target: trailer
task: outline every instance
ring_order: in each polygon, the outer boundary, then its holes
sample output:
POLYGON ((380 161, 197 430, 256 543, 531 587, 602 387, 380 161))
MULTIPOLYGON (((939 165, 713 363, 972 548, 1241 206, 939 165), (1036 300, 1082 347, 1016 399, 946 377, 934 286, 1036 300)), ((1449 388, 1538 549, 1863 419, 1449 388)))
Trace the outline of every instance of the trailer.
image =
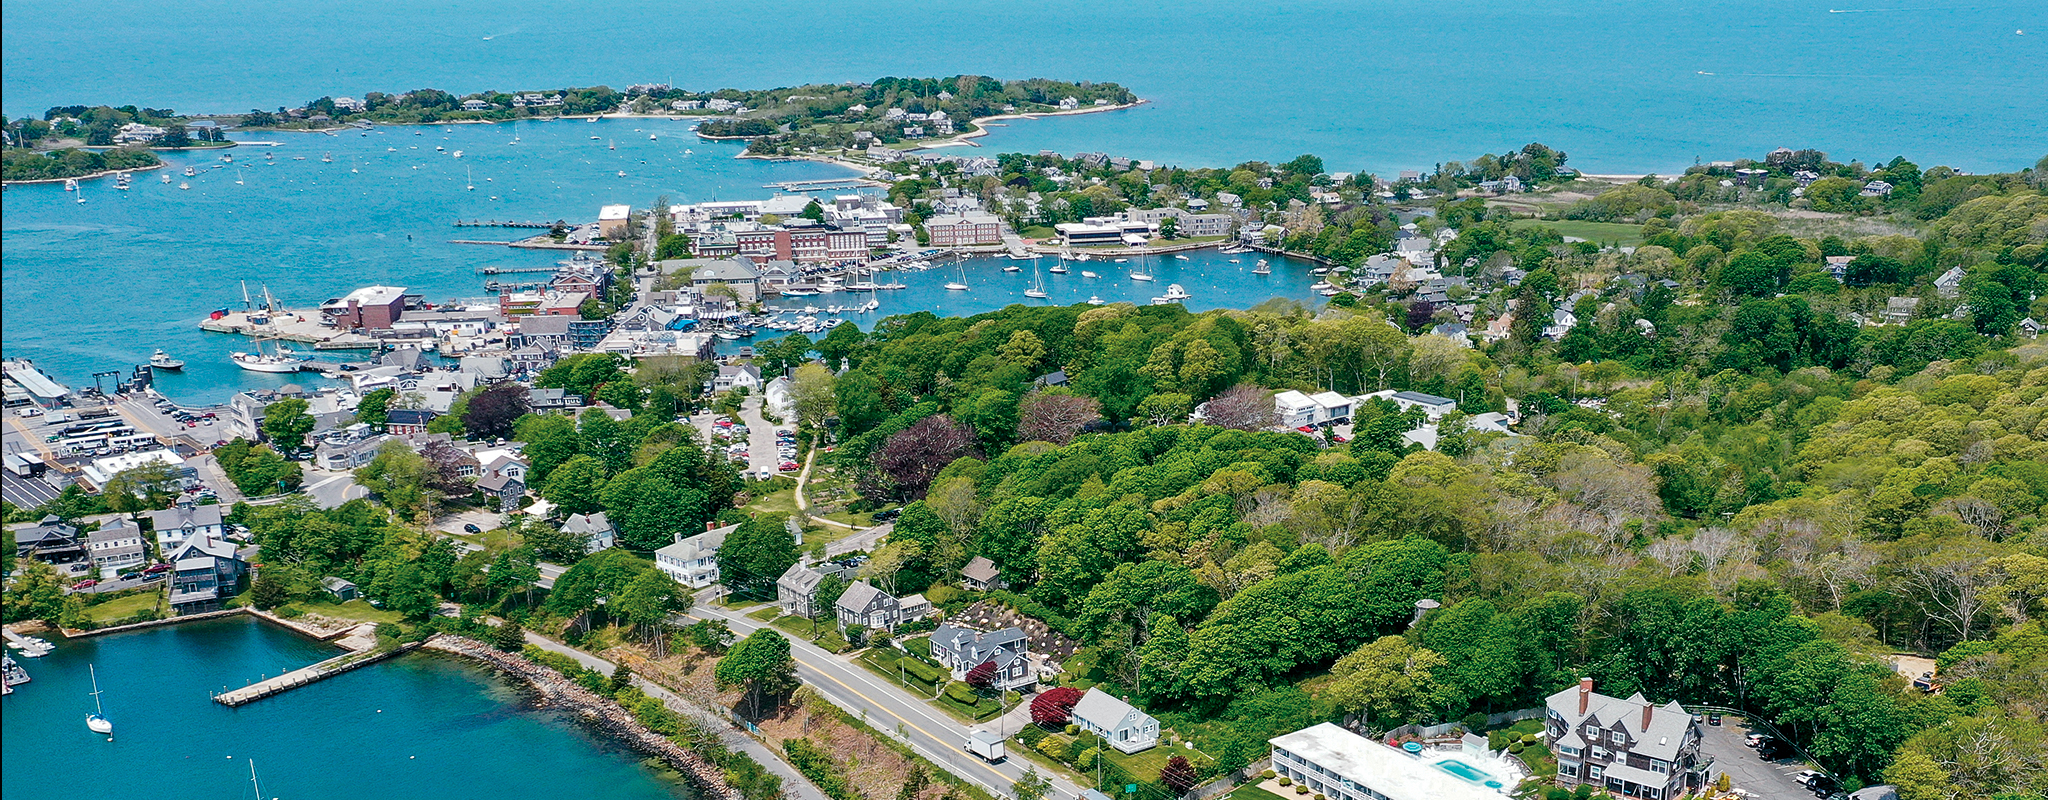
POLYGON ((1006 758, 1004 738, 996 733, 985 731, 975 731, 971 732, 964 745, 967 751, 992 764, 1003 762, 1006 758))

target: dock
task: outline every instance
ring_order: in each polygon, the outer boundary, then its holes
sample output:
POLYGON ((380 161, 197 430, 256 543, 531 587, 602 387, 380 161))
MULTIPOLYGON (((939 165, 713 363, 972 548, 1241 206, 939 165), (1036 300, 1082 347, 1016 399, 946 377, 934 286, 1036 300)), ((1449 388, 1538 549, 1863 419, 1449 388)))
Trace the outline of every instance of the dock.
MULTIPOLYGON (((236 707, 313 683, 414 650, 423 645, 426 641, 405 643, 388 650, 375 649, 373 636, 368 638, 369 646, 237 689, 212 695, 214 701, 229 707, 236 707)), ((364 639, 358 634, 353 634, 342 641, 364 639)))
POLYGON ((822 191, 834 189, 849 189, 886 185, 867 178, 845 178, 783 181, 764 184, 762 188, 778 189, 788 192, 800 193, 810 191, 822 191))

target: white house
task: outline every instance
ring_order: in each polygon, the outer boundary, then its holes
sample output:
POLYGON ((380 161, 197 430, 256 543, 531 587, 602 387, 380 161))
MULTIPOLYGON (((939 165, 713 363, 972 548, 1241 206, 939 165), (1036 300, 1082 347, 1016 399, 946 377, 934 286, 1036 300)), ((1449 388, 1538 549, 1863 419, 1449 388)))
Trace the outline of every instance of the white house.
POLYGON ((94 565, 106 575, 111 575, 117 570, 142 564, 146 558, 146 550, 141 530, 133 523, 124 519, 111 522, 85 536, 89 555, 94 565))
POLYGON ((586 537, 586 552, 593 553, 615 546, 616 531, 604 512, 598 512, 591 514, 571 514, 563 524, 562 531, 570 533, 581 534, 586 537))
POLYGON ((940 624, 929 639, 931 656, 952 671, 955 680, 964 680, 968 672, 985 663, 992 663, 995 673, 992 686, 1004 692, 1031 686, 1036 680, 1035 669, 1029 656, 1028 636, 1019 628, 1011 627, 985 632, 948 624, 940 624))
POLYGON ((763 392, 767 413, 785 421, 791 421, 794 417, 794 401, 791 395, 792 382, 786 377, 779 376, 765 383, 763 392))
POLYGON ((168 555, 195 539, 218 541, 223 540, 223 505, 181 505, 174 508, 149 512, 156 535, 159 552, 168 555))
POLYGON ((1283 427, 1297 428, 1328 424, 1348 419, 1352 414, 1352 401, 1341 394, 1327 391, 1309 395, 1299 391, 1291 390, 1275 394, 1275 410, 1283 427))
POLYGON ((678 534, 676 542, 655 551, 656 566, 676 581, 692 588, 704 588, 718 582, 721 578, 716 556, 724 540, 738 525, 720 527, 685 538, 678 534))
POLYGON ((713 382, 713 390, 717 392, 729 391, 735 389, 745 389, 750 393, 758 393, 762 386, 760 369, 752 365, 721 365, 713 382))
POLYGON ((1116 749, 1127 754, 1149 749, 1157 744, 1160 726, 1156 719, 1114 696, 1091 687, 1072 710, 1071 721, 1081 729, 1101 737, 1116 749))

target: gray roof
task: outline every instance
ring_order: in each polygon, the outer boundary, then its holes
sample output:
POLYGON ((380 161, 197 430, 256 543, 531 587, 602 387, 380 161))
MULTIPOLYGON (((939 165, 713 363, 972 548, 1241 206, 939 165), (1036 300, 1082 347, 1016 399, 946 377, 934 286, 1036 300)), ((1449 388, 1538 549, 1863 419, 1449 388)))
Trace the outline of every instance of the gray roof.
POLYGON ((722 259, 702 263, 690 272, 691 281, 744 282, 757 280, 761 274, 750 264, 730 259, 722 259))
POLYGON ((1589 722, 1604 730, 1623 729, 1634 743, 1629 752, 1665 760, 1675 760, 1687 739, 1694 735, 1692 714, 1674 702, 1655 707, 1639 692, 1626 699, 1619 699, 1593 692, 1589 694, 1586 713, 1578 712, 1580 686, 1574 685, 1547 697, 1546 704, 1549 712, 1565 721, 1570 729, 1579 729, 1589 722), (1643 724, 1644 707, 1652 707, 1648 727, 1643 724))
POLYGON ((1392 397, 1414 403, 1430 405, 1454 405, 1456 401, 1448 398, 1411 391, 1396 392, 1392 397))
POLYGON ((778 578, 778 587, 788 588, 793 592, 804 595, 810 595, 824 578, 824 574, 801 563, 795 563, 778 578))
POLYGON ((864 614, 877 607, 885 607, 895 602, 894 598, 871 585, 866 580, 858 580, 847 587, 836 602, 836 607, 857 614, 864 614))
POLYGON ((999 576, 999 572, 993 563, 986 557, 976 556, 961 571, 962 575, 969 579, 980 582, 986 582, 994 580, 999 576))
POLYGON ((566 532, 595 534, 612 532, 615 530, 603 511, 590 514, 573 514, 566 520, 561 529, 566 532))
POLYGON ((523 489, 525 484, 520 479, 501 474, 491 474, 477 481, 476 486, 481 489, 492 492, 498 492, 503 491, 515 484, 523 489))
POLYGON ((222 524, 222 506, 216 504, 185 506, 148 512, 155 530, 161 531, 169 529, 182 528, 189 524, 194 527, 217 526, 222 524))
POLYGON ((331 576, 322 579, 321 583, 323 587, 331 591, 338 591, 344 589, 351 589, 356 588, 356 584, 343 578, 336 576, 331 576))
POLYGON ((1128 703, 1096 688, 1090 688, 1072 710, 1071 715, 1078 719, 1084 720, 1101 729, 1113 731, 1128 717, 1135 713, 1141 717, 1148 716, 1128 703))
POLYGON ((570 323, 579 318, 569 315, 528 315, 519 321, 519 330, 521 334, 531 336, 539 335, 564 336, 568 333, 570 323))
POLYGON ((690 561, 713 556, 722 545, 725 538, 740 526, 734 524, 680 539, 674 543, 663 547, 655 551, 657 556, 665 556, 682 561, 690 561))
POLYGON ((962 664, 974 665, 993 660, 1000 666, 1006 666, 1017 658, 1022 657, 1028 650, 1028 637, 1020 628, 1010 627, 988 632, 982 632, 950 624, 940 624, 930 638, 930 646, 935 654, 942 652, 955 653, 962 664))

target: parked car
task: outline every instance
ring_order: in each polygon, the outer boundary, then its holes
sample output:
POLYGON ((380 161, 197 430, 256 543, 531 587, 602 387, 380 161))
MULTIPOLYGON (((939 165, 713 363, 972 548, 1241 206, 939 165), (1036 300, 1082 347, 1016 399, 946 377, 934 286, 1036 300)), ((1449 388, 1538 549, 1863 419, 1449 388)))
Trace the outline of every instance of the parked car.
POLYGON ((1744 744, 1749 747, 1755 748, 1763 741, 1769 738, 1766 734, 1756 733, 1752 733, 1745 736, 1744 744))
POLYGON ((94 579, 86 579, 73 584, 71 589, 75 591, 90 588, 97 585, 98 581, 94 579))
POLYGON ((1789 743, 1776 739, 1768 739, 1758 746, 1759 755, 1766 760, 1775 760, 1794 756, 1796 752, 1789 743))
POLYGON ((472 523, 468 524, 464 524, 463 529, 466 533, 473 534, 479 534, 483 531, 476 525, 472 523))
POLYGON ((1816 770, 1809 770, 1796 771, 1792 776, 1793 780, 1803 786, 1809 786, 1814 778, 1820 777, 1824 774, 1816 770))
POLYGON ((1839 792, 1840 786, 1832 777, 1822 775, 1814 778, 1805 785, 1818 797, 1824 798, 1839 792))
POLYGON ((1717 712, 1707 714, 1707 725, 1720 726, 1722 723, 1722 715, 1717 712))
POLYGON ((16 413, 18 417, 27 418, 41 415, 44 412, 39 408, 33 407, 19 409, 16 413))
POLYGON ((144 570, 145 574, 150 575, 160 574, 169 571, 173 566, 169 564, 159 563, 151 566, 144 570))

